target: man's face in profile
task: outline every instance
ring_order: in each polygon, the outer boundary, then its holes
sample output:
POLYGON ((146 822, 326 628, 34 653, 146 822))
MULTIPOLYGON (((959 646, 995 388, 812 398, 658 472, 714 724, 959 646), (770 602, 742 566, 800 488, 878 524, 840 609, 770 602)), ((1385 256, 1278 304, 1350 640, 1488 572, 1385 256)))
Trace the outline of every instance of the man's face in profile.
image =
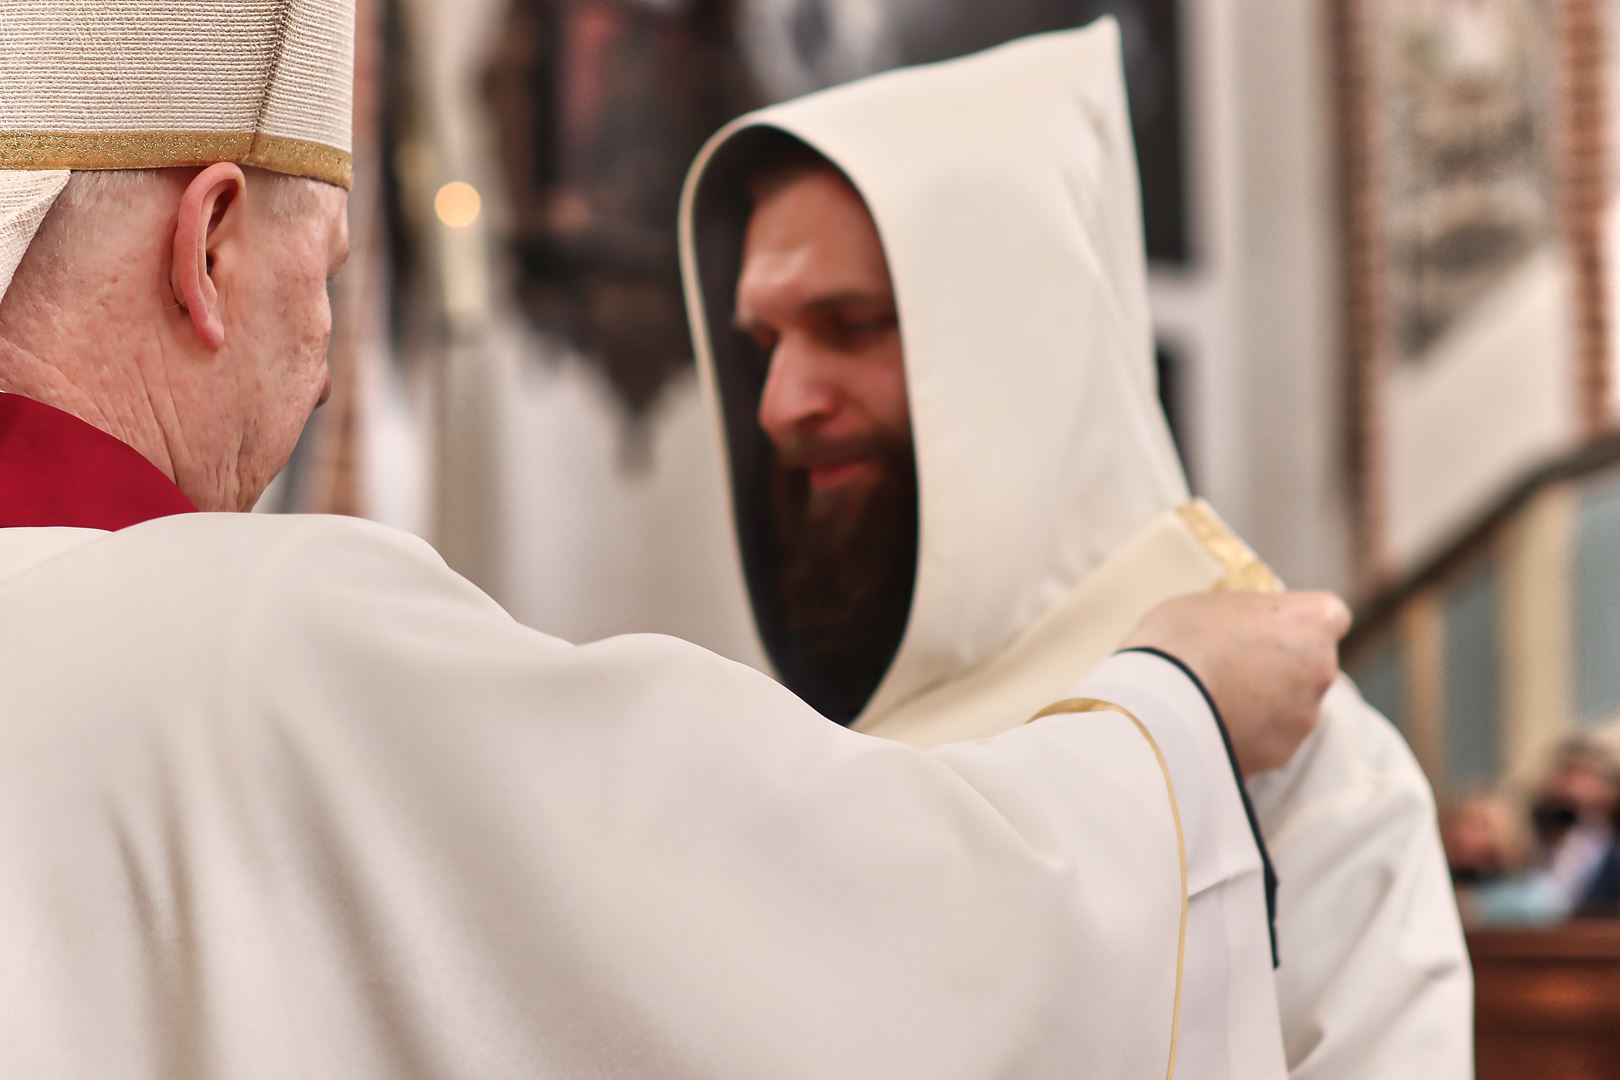
POLYGON ((826 168, 797 171, 759 190, 747 233, 736 297, 735 326, 755 341, 767 370, 757 418, 776 452, 774 494, 778 538, 783 550, 782 586, 791 625, 810 640, 840 652, 870 644, 850 641, 879 607, 909 604, 916 545, 916 479, 900 328, 886 258, 876 227, 860 195, 837 171, 826 168))

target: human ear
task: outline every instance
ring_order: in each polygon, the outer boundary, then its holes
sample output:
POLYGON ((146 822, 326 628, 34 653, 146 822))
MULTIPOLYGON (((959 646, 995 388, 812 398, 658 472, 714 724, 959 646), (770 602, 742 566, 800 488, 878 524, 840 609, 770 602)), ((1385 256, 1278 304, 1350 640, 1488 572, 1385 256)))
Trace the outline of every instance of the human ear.
POLYGON ((200 343, 212 351, 223 347, 226 337, 216 273, 216 261, 221 247, 242 231, 245 208, 246 177, 239 165, 225 161, 205 168, 188 184, 181 198, 175 230, 170 277, 172 291, 200 343))

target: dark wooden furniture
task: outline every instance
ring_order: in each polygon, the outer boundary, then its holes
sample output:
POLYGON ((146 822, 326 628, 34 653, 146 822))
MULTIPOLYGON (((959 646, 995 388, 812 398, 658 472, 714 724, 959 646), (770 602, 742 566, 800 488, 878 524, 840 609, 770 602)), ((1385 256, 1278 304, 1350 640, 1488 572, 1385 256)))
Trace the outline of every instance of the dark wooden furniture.
POLYGON ((1514 931, 1477 932, 1468 938, 1476 976, 1477 1080, 1620 1080, 1620 923, 1578 923, 1542 932, 1514 931))

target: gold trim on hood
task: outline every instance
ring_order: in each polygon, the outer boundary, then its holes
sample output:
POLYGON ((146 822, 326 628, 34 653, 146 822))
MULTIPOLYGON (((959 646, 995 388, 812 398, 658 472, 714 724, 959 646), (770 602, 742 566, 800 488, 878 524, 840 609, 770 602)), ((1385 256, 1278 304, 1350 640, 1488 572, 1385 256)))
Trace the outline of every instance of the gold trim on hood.
POLYGON ((1159 745, 1142 721, 1130 711, 1110 702, 1089 698, 1074 698, 1060 701, 1046 707, 1032 717, 1029 722, 1056 715, 1112 712, 1122 716, 1134 725, 1151 747, 1163 776, 1170 803, 1177 843, 1181 894, 1174 999, 1171 1021, 1171 1034, 1167 1074, 1167 1080, 1174 1080, 1178 1039, 1189 909, 1189 875, 1183 825, 1172 779, 1167 762, 1159 745))

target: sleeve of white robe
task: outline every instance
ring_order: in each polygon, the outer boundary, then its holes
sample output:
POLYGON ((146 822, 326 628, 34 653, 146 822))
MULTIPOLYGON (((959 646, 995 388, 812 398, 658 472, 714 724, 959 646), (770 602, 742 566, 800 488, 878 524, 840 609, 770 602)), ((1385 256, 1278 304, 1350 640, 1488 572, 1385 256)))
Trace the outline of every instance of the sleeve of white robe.
POLYGON ((1469 1080, 1473 1075, 1473 992, 1471 970, 1439 837, 1431 790, 1405 744, 1387 720, 1366 704, 1346 680, 1329 692, 1319 728, 1284 769, 1253 779, 1249 786, 1279 879, 1278 920, 1280 960, 1277 981, 1291 1080, 1469 1080))
POLYGON ((835 728, 762 675, 673 640, 640 636, 576 648, 521 627, 420 543, 372 526, 315 519, 293 527, 237 588, 226 551, 182 558, 143 584, 172 606, 78 632, 77 646, 96 656, 107 633, 130 643, 103 679, 46 682, 56 715, 9 717, 0 835, 16 886, 0 892, 0 922, 9 943, 0 979, 10 1023, 0 1026, 0 1058, 36 1076, 424 1077, 1163 1077, 1169 1053, 1182 902, 1176 826, 1159 756, 1140 728, 1118 713, 1051 718, 981 744, 927 753, 835 728))

